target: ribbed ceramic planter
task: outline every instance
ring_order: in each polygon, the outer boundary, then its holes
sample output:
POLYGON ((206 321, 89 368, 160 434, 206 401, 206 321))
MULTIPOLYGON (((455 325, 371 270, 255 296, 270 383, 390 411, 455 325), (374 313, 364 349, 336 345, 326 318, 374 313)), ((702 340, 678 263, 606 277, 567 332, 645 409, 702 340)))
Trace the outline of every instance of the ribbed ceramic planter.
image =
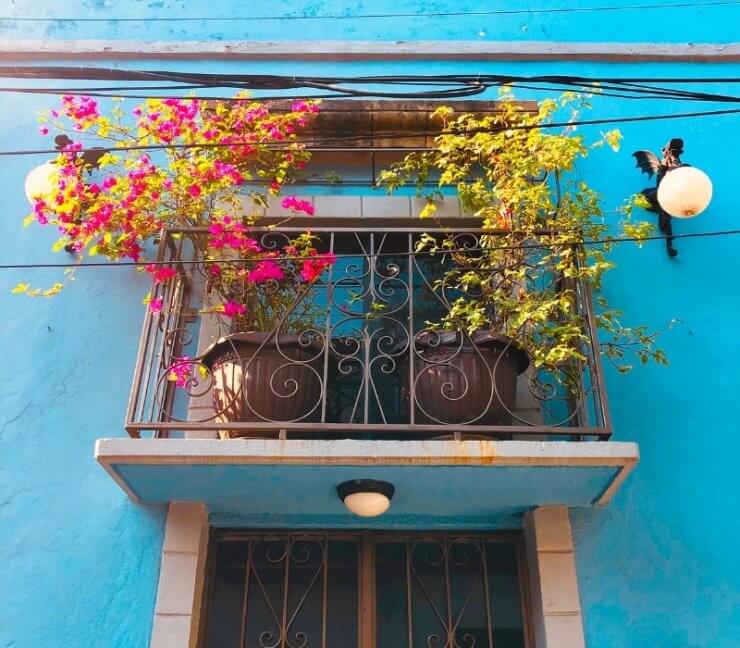
POLYGON ((468 337, 456 332, 424 333, 415 338, 413 394, 415 405, 415 415, 417 423, 429 423, 487 425, 507 425, 511 423, 511 413, 516 409, 516 385, 518 376, 527 368, 529 361, 527 355, 510 338, 487 331, 479 331, 468 337))
MULTIPOLYGON (((314 344, 303 344, 297 335, 271 336, 267 333, 254 332, 233 334, 222 338, 208 349, 202 360, 211 371, 213 378, 213 404, 216 422, 227 423, 273 422, 277 423, 317 421, 321 412, 323 355, 314 344)), ((242 430, 219 430, 219 437, 224 438, 266 436, 248 429, 242 430)))

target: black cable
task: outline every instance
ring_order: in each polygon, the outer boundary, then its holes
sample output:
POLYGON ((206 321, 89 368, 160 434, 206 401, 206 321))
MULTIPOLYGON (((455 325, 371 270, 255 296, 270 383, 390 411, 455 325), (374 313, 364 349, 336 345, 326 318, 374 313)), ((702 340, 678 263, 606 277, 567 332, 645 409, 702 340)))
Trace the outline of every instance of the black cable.
MULTIPOLYGON (((434 131, 418 131, 409 136, 409 133, 382 133, 377 136, 383 139, 391 139, 428 136, 453 135, 461 135, 481 133, 490 133, 514 130, 527 130, 561 128, 619 123, 626 123, 672 119, 727 115, 740 113, 740 108, 732 109, 652 115, 557 122, 542 124, 527 124, 509 125, 491 129, 475 129, 446 132, 434 131)), ((115 147, 94 147, 90 149, 80 149, 74 153, 83 153, 91 150, 115 153, 120 152, 142 150, 190 149, 205 148, 235 148, 256 144, 247 142, 237 144, 204 142, 191 144, 172 144, 138 145, 115 147)), ((0 156, 59 155, 59 151, 55 149, 29 149, 19 150, 0 151, 0 156)), ((339 152, 346 151, 363 152, 363 147, 342 149, 339 147, 307 145, 303 150, 319 152, 339 152)), ((326 142, 369 140, 368 133, 360 135, 337 136, 325 137, 326 142)), ((259 144, 273 150, 290 150, 290 144, 264 144, 259 144)), ((397 147, 397 150, 420 151, 434 149, 425 147, 397 147)), ((315 139, 302 141, 298 139, 290 143, 315 143, 315 139)), ((377 147, 377 150, 392 151, 394 147, 377 147)))
MULTIPOLYGON (((644 237, 614 237, 585 241, 563 241, 555 243, 539 243, 503 246, 479 247, 470 247, 433 251, 395 252, 365 254, 361 253, 344 253, 334 254, 335 258, 384 257, 445 255, 453 253, 480 252, 503 250, 543 249, 555 247, 576 246, 585 245, 589 246, 628 242, 640 243, 665 240, 666 238, 679 239, 716 237, 735 235, 740 235, 740 229, 680 234, 674 234, 670 236, 660 235, 644 237)), ((46 263, 42 264, 0 264, 0 270, 69 268, 132 267, 185 265, 209 264, 208 261, 198 260, 172 260, 168 261, 133 261, 93 262, 74 264, 67 263, 63 264, 46 263)), ((219 265, 255 261, 255 258, 231 258, 209 262, 219 265)), ((270 259, 287 261, 296 260, 304 260, 308 257, 280 255, 270 259)))
MULTIPOLYGON (((134 80, 160 82, 153 89, 174 89, 207 90, 227 88, 255 91, 284 91, 299 89, 319 90, 321 92, 301 95, 254 96, 260 101, 317 98, 357 98, 364 97, 410 99, 445 99, 475 96, 490 88, 508 84, 534 90, 553 91, 553 85, 564 86, 568 89, 621 98, 667 99, 737 103, 740 99, 735 96, 651 85, 655 79, 590 78, 575 76, 468 75, 332 77, 314 77, 263 75, 211 74, 156 71, 121 70, 110 68, 42 66, 0 66, 0 77, 31 79, 66 79, 130 81, 134 80), (355 86, 384 85, 385 89, 360 90, 355 86), (423 91, 409 91, 405 86, 424 87, 423 91), (401 91, 388 91, 388 86, 404 86, 401 91), (430 86, 449 86, 441 89, 429 89, 430 86), (547 84, 542 89, 531 84, 547 84), (174 85, 162 86, 162 80, 174 85)), ((137 99, 192 98, 173 95, 132 95, 124 91, 132 89, 143 90, 148 86, 118 87, 75 88, 31 88, 3 87, 0 91, 35 94, 73 94, 78 93, 101 97, 121 96, 137 99)), ((695 83, 740 82, 740 79, 730 78, 680 79, 666 78, 659 80, 666 83, 695 83)), ((205 96, 205 100, 235 102, 235 97, 205 96)))
POLYGON ((240 83, 244 88, 257 89, 291 89, 304 82, 331 83, 350 82, 356 84, 402 83, 407 84, 423 84, 431 82, 496 82, 507 83, 512 81, 563 82, 569 81, 611 83, 740 83, 740 77, 589 77, 569 75, 544 75, 526 76, 522 75, 460 74, 438 75, 377 75, 346 77, 319 77, 292 75, 238 74, 140 70, 128 70, 116 68, 81 66, 13 66, 0 66, 0 77, 40 79, 72 80, 143 81, 164 81, 221 86, 227 83, 240 83))
POLYGON ((511 9, 471 11, 408 13, 347 14, 317 15, 251 16, 213 17, 215 16, 185 17, 170 16, 166 17, 130 18, 107 18, 89 17, 75 18, 53 17, 0 17, 0 20, 16 22, 170 22, 227 22, 280 21, 347 20, 397 18, 422 18, 468 16, 481 16, 537 14, 584 13, 624 11, 629 10, 643 10, 697 8, 738 5, 740 0, 712 0, 706 2, 647 3, 628 5, 609 5, 586 7, 573 7, 521 9, 511 9))
MULTIPOLYGON (((482 83, 476 86, 440 91, 429 91, 425 93, 369 91, 362 91, 334 87, 334 94, 275 95, 271 96, 257 95, 250 98, 257 101, 285 101, 301 99, 369 98, 369 97, 407 99, 445 99, 479 95, 488 89, 502 85, 541 92, 564 92, 573 91, 593 93, 595 96, 639 100, 672 100, 729 103, 740 103, 740 97, 713 93, 700 93, 653 87, 630 87, 631 84, 619 85, 599 85, 586 83, 572 82, 570 86, 562 87, 554 85, 533 85, 516 81, 505 83, 482 83)), ((167 94, 128 94, 128 90, 168 90, 173 89, 210 90, 212 86, 184 84, 174 86, 83 88, 42 88, 0 87, 0 93, 64 95, 82 95, 100 98, 159 99, 173 99, 186 100, 195 98, 189 95, 167 94)), ((220 96, 200 95, 198 99, 206 101, 234 102, 241 100, 231 96, 220 96)))

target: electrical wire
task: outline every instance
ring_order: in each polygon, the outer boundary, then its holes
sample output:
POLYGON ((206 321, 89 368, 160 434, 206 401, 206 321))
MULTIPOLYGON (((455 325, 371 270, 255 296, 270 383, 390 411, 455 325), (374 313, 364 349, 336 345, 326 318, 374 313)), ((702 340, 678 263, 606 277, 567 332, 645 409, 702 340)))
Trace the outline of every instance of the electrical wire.
MULTIPOLYGON (((489 89, 507 85, 538 91, 583 91, 603 96, 633 99, 664 99, 711 102, 740 102, 740 97, 724 94, 653 85, 658 81, 671 84, 720 83, 732 84, 740 82, 740 78, 653 78, 609 78, 556 75, 413 75, 338 77, 220 74, 162 71, 122 70, 111 68, 55 66, 0 66, 0 78, 72 80, 143 81, 158 84, 147 86, 35 87, 29 88, 8 86, 0 88, 0 92, 35 94, 84 94, 101 97, 193 99, 189 96, 141 94, 129 94, 133 90, 176 90, 207 91, 222 88, 256 91, 272 91, 309 90, 300 95, 254 96, 259 100, 358 98, 434 99, 446 99, 478 96, 489 89), (419 91, 410 91, 410 87, 424 88, 419 91), (368 86, 383 86, 379 90, 368 86)), ((235 97, 203 96, 203 100, 236 101, 235 97)))
POLYGON ((463 11, 354 14, 285 15, 279 16, 233 16, 229 17, 197 16, 185 17, 181 16, 155 17, 82 17, 78 18, 54 17, 18 17, 12 16, 0 17, 2 21, 29 23, 46 22, 78 22, 85 23, 94 22, 117 23, 140 22, 228 22, 285 21, 346 20, 408 18, 426 18, 468 16, 486 16, 533 14, 594 13, 633 10, 652 10, 698 8, 739 5, 740 0, 711 0, 706 2, 643 3, 628 5, 606 5, 586 7, 568 7, 463 11))
MULTIPOLYGON (((573 128, 584 126, 639 122, 713 116, 721 116, 740 113, 740 108, 732 109, 624 117, 566 121, 541 124, 521 124, 509 125, 491 129, 474 129, 448 132, 440 131, 414 131, 413 136, 467 135, 481 133, 558 128, 573 128)), ((212 148, 237 148, 241 146, 249 146, 255 144, 246 142, 240 144, 204 142, 187 144, 148 144, 114 147, 96 147, 78 150, 74 153, 84 153, 89 151, 118 152, 145 150, 162 150, 212 148)), ((290 142, 300 144, 309 142, 313 145, 304 146, 304 150, 318 152, 363 152, 363 150, 402 151, 426 151, 435 149, 427 147, 377 147, 370 149, 363 147, 342 148, 329 146, 325 147, 315 145, 315 139, 302 141, 297 139, 290 142)), ((0 157, 38 155, 60 155, 57 149, 0 150, 0 157)), ((343 136, 337 135, 325 138, 326 142, 369 140, 368 134, 343 136)), ((379 133, 378 137, 384 139, 409 138, 409 133, 379 133)), ((259 144, 271 150, 291 150, 289 144, 259 144)))
POLYGON ((345 82, 362 85, 395 83, 410 84, 493 82, 506 83, 519 80, 566 83, 570 81, 608 83, 740 83, 740 77, 589 77, 570 75, 507 75, 495 74, 403 75, 383 75, 332 77, 311 76, 189 72, 154 70, 129 70, 117 68, 82 66, 49 66, 13 65, 0 67, 0 77, 11 78, 70 80, 145 81, 164 81, 185 83, 197 85, 224 86, 232 83, 246 88, 259 89, 290 89, 304 83, 334 84, 345 82))
MULTIPOLYGON (((582 241, 569 241, 553 243, 536 243, 504 246, 468 247, 436 251, 395 252, 365 254, 361 253, 342 253, 334 254, 334 258, 355 258, 362 257, 373 258, 386 257, 443 255, 454 253, 480 252, 507 250, 545 249, 555 247, 600 245, 631 242, 640 243, 666 240, 667 238, 676 239, 704 238, 740 235, 740 229, 692 233, 638 237, 614 237, 582 241)), ((202 260, 171 260, 169 261, 130 261, 71 263, 13 264, 0 264, 0 270, 12 270, 66 268, 135 267, 186 265, 199 265, 209 263, 202 260)), ((216 261, 221 265, 226 264, 256 261, 252 258, 230 258, 216 261)), ((306 257, 281 255, 270 258, 274 260, 290 261, 295 260, 305 260, 306 257)), ((321 252, 318 257, 312 257, 321 259, 321 252)))
MULTIPOLYGON (((545 84, 533 85, 517 81, 506 83, 485 83, 465 88, 442 91, 429 91, 425 93, 366 91, 352 91, 342 88, 335 89, 334 94, 268 95, 255 95, 249 100, 262 101, 280 101, 318 99, 352 98, 441 99, 469 97, 480 95, 489 89, 506 85, 512 88, 531 90, 538 92, 573 92, 574 88, 579 92, 586 92, 599 97, 607 97, 631 100, 670 100, 727 103, 740 103, 740 97, 714 93, 700 93, 661 88, 647 88, 631 87, 627 84, 608 86, 574 82, 566 87, 545 84)), ((82 95, 100 98, 140 99, 166 99, 216 101, 231 103, 242 100, 231 96, 203 95, 196 97, 171 93, 163 94, 130 94, 129 90, 173 90, 178 89, 201 90, 211 90, 210 86, 184 84, 169 86, 110 87, 100 88, 33 88, 0 86, 0 93, 27 94, 40 94, 57 96, 68 95, 82 95)))

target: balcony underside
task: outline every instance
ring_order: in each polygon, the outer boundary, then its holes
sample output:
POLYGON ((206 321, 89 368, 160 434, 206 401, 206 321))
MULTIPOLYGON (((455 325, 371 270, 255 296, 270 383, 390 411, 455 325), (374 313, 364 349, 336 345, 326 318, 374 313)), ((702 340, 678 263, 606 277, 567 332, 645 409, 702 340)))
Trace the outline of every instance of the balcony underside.
POLYGON ((637 444, 616 442, 450 441, 263 440, 100 439, 96 446, 96 459, 133 500, 143 503, 202 502, 208 506, 212 524, 219 526, 334 528, 381 526, 387 528, 455 527, 473 529, 517 527, 524 510, 543 505, 589 506, 606 504, 638 460, 637 444), (372 477, 394 483, 396 491, 390 511, 382 517, 367 520, 348 514, 336 494, 336 486, 344 480, 372 477))

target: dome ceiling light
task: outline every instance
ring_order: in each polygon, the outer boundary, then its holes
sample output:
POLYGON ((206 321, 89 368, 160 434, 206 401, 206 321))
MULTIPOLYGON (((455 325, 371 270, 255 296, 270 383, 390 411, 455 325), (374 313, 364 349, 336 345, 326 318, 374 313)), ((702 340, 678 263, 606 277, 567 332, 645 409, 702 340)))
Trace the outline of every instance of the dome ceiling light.
POLYGON ((643 189, 642 193, 650 204, 649 210, 658 213, 660 231, 666 235, 667 250, 670 257, 675 257, 678 252, 673 246, 672 218, 691 218, 698 215, 708 207, 712 197, 712 184, 710 178, 702 171, 681 162, 680 157, 684 149, 683 139, 674 138, 662 149, 663 157, 662 161, 650 151, 641 150, 631 154, 636 158, 637 166, 650 177, 656 175, 656 187, 643 189))
POLYGON ((396 488, 388 482, 370 479, 359 479, 343 482, 337 486, 337 494, 349 511, 361 517, 375 517, 385 513, 388 509, 396 488))

